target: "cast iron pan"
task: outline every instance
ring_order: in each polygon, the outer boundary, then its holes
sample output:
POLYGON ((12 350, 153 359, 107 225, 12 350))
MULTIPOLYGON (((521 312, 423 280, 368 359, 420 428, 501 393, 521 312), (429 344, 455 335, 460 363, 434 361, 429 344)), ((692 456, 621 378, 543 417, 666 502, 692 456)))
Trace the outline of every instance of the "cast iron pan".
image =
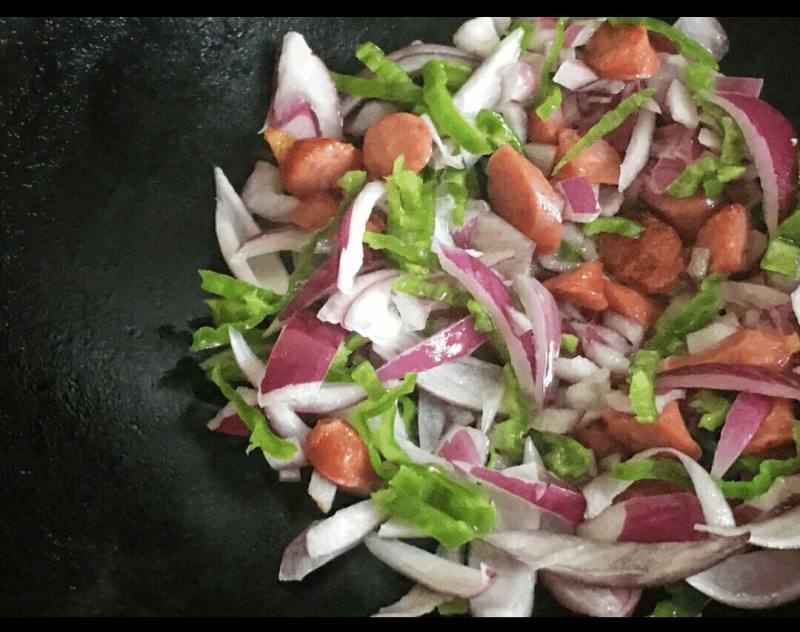
MULTIPOLYGON (((223 402, 187 354, 192 328, 206 316, 197 268, 225 269, 214 238, 212 165, 221 165, 238 189, 266 148, 257 134, 266 112, 276 48, 286 30, 299 30, 334 70, 355 72, 354 46, 370 38, 389 51, 417 39, 445 43, 463 18, 377 18, 147 19, 0 19, 0 225, 0 376, 0 615, 367 615, 401 596, 410 584, 359 548, 295 585, 277 583, 281 551, 318 513, 301 484, 280 484, 261 458, 244 456, 242 441, 210 434, 204 424, 223 402)), ((733 48, 723 67, 726 73, 766 77, 765 98, 800 124, 800 69, 796 55, 800 23, 794 18, 737 18, 725 20, 733 48)), ((538 597, 537 614, 565 615, 543 592, 538 597)), ((708 614, 734 614, 732 610, 714 606, 708 614)), ((800 613, 798 605, 782 609, 782 614, 800 613)))

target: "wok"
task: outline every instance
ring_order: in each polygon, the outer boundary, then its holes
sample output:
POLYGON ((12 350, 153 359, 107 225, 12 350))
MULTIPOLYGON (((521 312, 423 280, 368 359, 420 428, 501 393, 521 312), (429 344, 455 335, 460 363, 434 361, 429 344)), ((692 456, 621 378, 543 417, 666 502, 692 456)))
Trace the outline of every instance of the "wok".
MULTIPOLYGON (((225 270, 214 236, 212 164, 221 166, 239 188, 266 147, 256 133, 264 119, 277 47, 286 30, 299 30, 334 70, 355 72, 354 46, 369 39, 390 51, 417 39, 445 43, 463 18, 184 18, 0 19, 0 213, 0 352, 2 383, 0 415, 0 615, 368 615, 402 595, 410 585, 360 547, 297 584, 279 584, 277 578, 282 550, 318 513, 301 484, 280 484, 261 458, 245 457, 241 440, 209 434, 204 425, 223 401, 187 353, 192 329, 206 314, 196 269, 225 270)), ((800 23, 796 18, 726 18, 733 49, 722 68, 727 74, 765 77, 764 97, 800 125, 800 65, 796 60, 800 23)), ((536 614, 567 614, 540 590, 536 614)), ((711 605, 707 614, 751 614, 711 605)), ((800 614, 800 604, 782 608, 781 614, 800 614)))

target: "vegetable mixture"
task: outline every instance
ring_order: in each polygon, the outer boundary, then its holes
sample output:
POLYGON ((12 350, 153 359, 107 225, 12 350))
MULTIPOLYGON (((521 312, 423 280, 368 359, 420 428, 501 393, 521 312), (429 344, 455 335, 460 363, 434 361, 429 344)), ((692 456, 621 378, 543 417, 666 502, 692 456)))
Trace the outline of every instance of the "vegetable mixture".
POLYGON ((229 402, 207 425, 211 431, 244 437, 284 482, 308 481, 308 494, 326 515, 338 492, 353 502, 303 531, 285 548, 279 580, 296 582, 360 544, 415 584, 406 596, 376 613, 382 617, 469 613, 476 616, 530 616, 537 582, 567 609, 590 616, 698 616, 710 600, 741 608, 770 608, 800 598, 800 425, 797 421, 800 283, 797 135, 785 117, 759 98, 763 80, 720 73, 729 40, 716 18, 681 18, 673 26, 651 18, 479 18, 463 23, 449 47, 418 42, 388 54, 369 41, 354 51, 365 68, 355 77, 330 71, 298 32, 285 35, 263 136, 275 159, 258 163, 239 195, 216 167, 216 233, 230 274, 200 270, 213 322, 195 331, 192 352, 207 352, 201 365, 229 402))

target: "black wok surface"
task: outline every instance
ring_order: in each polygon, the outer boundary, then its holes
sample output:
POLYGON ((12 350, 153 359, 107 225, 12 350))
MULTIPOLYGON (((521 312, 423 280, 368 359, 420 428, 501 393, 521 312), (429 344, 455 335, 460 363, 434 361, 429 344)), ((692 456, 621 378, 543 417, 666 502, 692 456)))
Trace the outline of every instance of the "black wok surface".
MULTIPOLYGON (((265 116, 276 49, 286 30, 299 30, 334 70, 355 72, 354 46, 370 38, 388 51, 418 39, 446 43, 462 18, 379 18, 84 19, 0 18, 0 490, 0 615, 367 615, 398 598, 410 585, 360 548, 322 569, 300 584, 278 584, 277 575, 282 550, 318 513, 301 484, 281 484, 259 457, 245 458, 241 441, 209 434, 204 424, 224 401, 187 356, 191 330, 206 314, 196 269, 225 269, 214 239, 212 165, 220 165, 238 189, 265 148, 257 131, 265 116)), ((727 18, 733 48, 722 69, 728 74, 765 76, 764 97, 800 125, 800 65, 797 58, 800 24, 796 18, 727 18)), ((564 614, 543 592, 538 597, 538 614, 564 614)), ((711 607, 709 613, 734 614, 730 609, 711 607)))

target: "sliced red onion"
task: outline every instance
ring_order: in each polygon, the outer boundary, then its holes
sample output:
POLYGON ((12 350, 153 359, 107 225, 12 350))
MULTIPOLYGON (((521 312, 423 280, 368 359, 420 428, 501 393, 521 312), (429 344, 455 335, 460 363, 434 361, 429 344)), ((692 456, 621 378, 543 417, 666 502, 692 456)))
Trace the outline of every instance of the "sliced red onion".
POLYGON ((397 270, 389 269, 385 269, 363 274, 355 280, 351 293, 348 295, 338 291, 330 297, 319 311, 317 316, 321 321, 336 324, 342 323, 353 301, 362 293, 374 285, 390 279, 394 279, 400 275, 397 270))
POLYGON ((793 291, 791 295, 791 305, 794 315, 794 323, 791 323, 793 326, 800 323, 800 287, 799 287, 793 291))
POLYGON ((632 615, 641 597, 641 590, 612 589, 587 585, 575 580, 563 578, 549 571, 540 571, 539 578, 550 593, 561 604, 573 612, 594 617, 614 618, 627 617, 632 615))
POLYGON ((500 35, 505 34, 511 26, 512 22, 512 17, 492 17, 496 32, 500 35))
POLYGON ((597 81, 598 77, 591 68, 581 61, 575 60, 562 63, 555 74, 552 79, 556 84, 560 85, 569 90, 575 91, 587 85, 597 81))
POLYGON ((471 598, 480 594, 490 586, 495 576, 494 572, 484 565, 478 570, 449 561, 423 550, 398 541, 386 540, 373 535, 365 538, 365 544, 370 552, 399 573, 432 590, 457 597, 471 598))
POLYGON ((626 318, 619 313, 609 310, 604 313, 603 321, 605 326, 625 337, 632 347, 632 351, 638 349, 644 338, 645 331, 645 327, 641 324, 631 319, 626 318))
POLYGON ((345 125, 345 130, 348 135, 358 138, 363 137, 367 130, 380 120, 389 114, 397 112, 398 108, 393 104, 385 101, 375 100, 367 102, 349 122, 345 125))
POLYGON ((296 314, 289 320, 276 341, 267 363, 266 372, 260 387, 260 392, 264 394, 288 385, 322 381, 329 368, 335 354, 347 334, 341 327, 320 321, 312 312, 304 311, 296 314))
MULTIPOLYGON (((800 507, 795 507, 776 516, 763 521, 748 524, 746 528, 750 533, 749 544, 770 549, 800 549, 800 507)), ((795 483, 795 490, 791 490, 796 492, 797 485, 795 483)))
POLYGON ((540 508, 556 514, 575 525, 579 524, 582 520, 586 505, 586 501, 579 492, 555 484, 525 480, 510 476, 500 472, 477 466, 473 466, 470 470, 472 476, 489 483, 524 499, 540 508))
POLYGON ((596 517, 580 525, 576 531, 579 536, 599 541, 621 541, 647 543, 664 542, 678 542, 702 539, 708 536, 695 529, 695 525, 703 522, 703 511, 696 497, 693 493, 683 492, 672 494, 666 494, 633 498, 608 508, 596 517))
POLYGON ((656 121, 656 116, 653 112, 643 109, 639 111, 636 123, 626 150, 624 159, 621 165, 618 189, 621 192, 625 191, 633 182, 645 166, 648 160, 656 121))
POLYGON ((472 428, 455 428, 443 438, 436 453, 451 462, 460 462, 472 465, 482 465, 486 462, 489 446, 488 437, 472 428))
POLYGON ((760 78, 729 77, 718 75, 715 81, 715 91, 721 93, 731 93, 756 98, 760 97, 764 84, 764 80, 760 78))
POLYGON ((584 325, 577 323, 573 323, 573 327, 580 338, 585 355, 599 366, 608 369, 613 373, 622 374, 627 372, 630 364, 626 356, 631 350, 629 343, 616 333, 605 328, 601 335, 597 325, 584 325))
POLYGON ((535 582, 536 576, 523 564, 501 551, 481 541, 475 541, 470 546, 469 563, 472 568, 480 568, 482 564, 491 567, 497 574, 494 583, 480 595, 470 600, 470 613, 476 617, 506 618, 513 617, 530 617, 533 611, 535 582))
POLYGON ((524 148, 526 157, 546 175, 550 174, 555 164, 555 160, 558 149, 555 145, 542 144, 538 143, 528 143, 524 148))
POLYGON ((364 399, 367 395, 358 384, 328 384, 321 381, 290 385, 259 395, 259 404, 266 409, 281 408, 287 408, 294 413, 302 413, 325 414, 350 408, 364 399))
POLYGON ((595 20, 588 22, 571 22, 565 30, 564 43, 564 48, 576 48, 584 46, 589 41, 601 24, 600 20, 595 20))
POLYGON ((580 411, 561 408, 547 408, 537 413, 534 419, 532 425, 536 430, 558 434, 566 434, 575 429, 582 416, 580 411))
POLYGON ((334 139, 342 139, 342 118, 338 94, 329 71, 320 58, 313 54, 302 35, 295 32, 288 32, 284 37, 277 72, 277 87, 264 128, 275 127, 284 129, 297 138, 316 136, 334 139), (299 118, 314 122, 317 129, 304 129, 302 135, 298 135, 300 128, 297 124, 299 118), (302 104, 306 104, 308 114, 303 112, 302 104), (294 122, 293 128, 287 127, 294 122))
POLYGON ((260 234, 261 230, 251 216, 220 168, 214 167, 217 202, 215 217, 217 237, 222 255, 234 276, 253 285, 279 293, 284 293, 288 287, 288 275, 278 255, 267 255, 251 260, 253 264, 237 261, 234 256, 244 243, 260 234))
POLYGON ((453 147, 449 147, 445 141, 443 141, 430 118, 426 113, 420 117, 431 133, 435 147, 432 162, 435 170, 440 170, 446 167, 451 167, 457 169, 464 169, 464 161, 462 155, 453 147))
POLYGON ((782 505, 790 501, 793 497, 800 496, 800 475, 778 477, 771 486, 768 491, 752 500, 745 503, 741 506, 751 507, 755 509, 760 513, 766 513, 771 512, 782 505))
POLYGON ((293 298, 275 319, 279 323, 284 323, 300 310, 304 309, 322 297, 334 291, 338 274, 339 262, 339 254, 338 250, 331 254, 325 262, 317 268, 310 278, 303 284, 293 298))
POLYGON ((725 303, 734 303, 747 307, 753 307, 761 309, 770 309, 789 303, 791 299, 786 293, 762 284, 743 282, 726 281, 721 283, 718 291, 721 300, 725 303))
POLYGON ((599 79, 576 90, 576 92, 594 92, 615 95, 620 93, 625 89, 626 85, 624 81, 604 79, 599 79))
POLYGON ((538 23, 533 36, 529 44, 529 50, 544 53, 554 40, 555 33, 554 24, 546 24, 538 23))
POLYGON ((741 128, 746 143, 753 157, 759 176, 763 193, 764 217, 770 234, 777 228, 781 214, 792 209, 796 199, 798 180, 798 167, 796 150, 792 140, 797 138, 795 131, 785 117, 765 102, 755 98, 729 93, 709 95, 709 100, 726 110, 741 128))
POLYGON ((711 469, 711 475, 720 478, 724 475, 733 463, 741 454, 757 431, 769 412, 770 406, 770 400, 763 396, 741 391, 734 402, 728 414, 715 452, 711 469))
POLYGON ((534 250, 534 243, 523 234, 499 216, 487 209, 483 209, 482 205, 470 204, 465 215, 465 222, 464 227, 457 238, 462 244, 469 237, 466 247, 473 248, 487 255, 493 253, 512 251, 513 256, 492 267, 503 275, 510 278, 516 274, 529 273, 534 250), (469 228, 474 220, 474 228, 469 228))
POLYGON ((656 195, 660 195, 664 193, 669 186, 681 175, 687 163, 681 160, 669 158, 660 158, 649 171, 646 177, 646 189, 656 195))
MULTIPOLYGON (((310 527, 298 535, 286 548, 283 555, 279 572, 279 581, 300 581, 310 573, 347 551, 340 551, 323 557, 313 558, 309 555, 306 549, 306 536, 310 527)), ((355 541, 347 550, 355 547, 359 543, 355 541)), ((320 523, 315 521, 312 526, 320 523)))
MULTIPOLYGON (((234 405, 228 402, 207 424, 207 428, 211 431, 235 436, 250 437, 250 431, 235 411, 234 405)), ((246 387, 238 387, 236 390, 244 399, 248 405, 253 406, 257 405, 257 391, 246 387)))
POLYGON ((523 34, 523 29, 516 29, 503 39, 500 43, 457 92, 453 99, 455 106, 464 117, 472 121, 482 109, 493 109, 500 99, 502 86, 501 87, 502 70, 509 65, 518 62, 520 54, 520 45, 523 34))
MULTIPOLYGON (((629 459, 633 461, 649 458, 658 454, 666 453, 678 458, 686 469, 692 481, 696 495, 702 507, 706 525, 728 528, 735 527, 735 520, 728 504, 715 482, 706 470, 685 454, 670 448, 653 448, 640 453, 629 459)), ((631 486, 632 482, 612 479, 609 474, 602 474, 586 485, 582 490, 587 502, 586 519, 591 519, 597 516, 610 506, 615 498, 631 486)))
POLYGON ((284 483, 300 482, 301 478, 301 474, 300 469, 286 469, 278 471, 278 476, 279 482, 284 483))
POLYGON ((456 47, 468 53, 474 54, 484 58, 488 57, 500 43, 500 39, 496 30, 494 22, 491 17, 478 17, 467 21, 462 24, 453 36, 453 42, 456 47))
POLYGON ((719 134, 706 127, 702 127, 698 134, 698 142, 702 145, 717 153, 720 149, 722 140, 719 134))
POLYGON ((674 27, 678 29, 691 38, 699 43, 711 53, 718 62, 727 54, 729 48, 729 41, 724 29, 718 20, 712 17, 681 17, 675 22, 674 27))
POLYGON ((758 551, 732 557, 704 572, 687 579, 688 583, 705 595, 724 604, 738 608, 749 609, 765 609, 780 606, 800 598, 800 551, 758 551))
POLYGON ((576 356, 572 358, 567 358, 562 356, 556 360, 555 369, 555 376, 560 379, 574 384, 582 381, 594 374, 599 370, 598 366, 583 356, 576 356))
POLYGON ((343 217, 339 234, 339 242, 341 246, 337 284, 337 289, 347 295, 352 296, 354 280, 362 266, 364 258, 363 239, 367 224, 373 209, 385 192, 385 188, 382 182, 374 181, 365 185, 343 217))
POLYGON ((697 106, 691 94, 684 84, 680 80, 676 79, 671 83, 666 95, 666 104, 671 116, 673 120, 683 125, 690 130, 695 130, 699 123, 699 118, 697 106))
POLYGON ((231 258, 237 263, 244 263, 251 258, 283 251, 299 251, 309 243, 313 236, 312 232, 293 228, 284 228, 264 233, 245 242, 231 258))
POLYGON ((366 500, 341 510, 329 518, 315 522, 298 536, 286 549, 283 556, 279 573, 279 581, 299 581, 311 572, 359 544, 364 537, 378 526, 385 518, 384 511, 370 500, 366 500), (312 549, 316 554, 312 554, 308 547, 310 534, 312 549))
POLYGON ((601 185, 599 189, 598 200, 601 210, 601 216, 608 217, 616 215, 619 211, 624 200, 623 194, 615 187, 601 185))
POLYGON ((421 617, 431 612, 443 603, 450 600, 451 597, 431 590, 419 584, 413 587, 407 594, 394 604, 381 608, 373 617, 421 617))
POLYGON ((420 298, 401 292, 392 292, 391 296, 391 300, 398 312, 405 328, 409 331, 418 332, 426 328, 430 313, 442 304, 433 301, 420 298))
POLYGON ((392 300, 392 287, 397 279, 390 278, 374 284, 358 294, 350 305, 342 321, 343 327, 349 331, 358 333, 375 343, 386 343, 396 338, 403 329, 403 321, 392 300))
POLYGON ((473 319, 469 317, 459 321, 397 356, 378 370, 378 375, 381 380, 402 379, 408 372, 422 372, 451 361, 470 355, 486 341, 486 335, 475 330, 473 319))
POLYGON ((241 197, 245 206, 251 213, 275 222, 286 222, 290 221, 288 217, 291 212, 299 203, 298 199, 283 193, 281 178, 278 168, 271 164, 263 161, 257 161, 252 173, 243 187, 241 197))
POLYGON ((439 444, 445 425, 447 421, 445 411, 439 402, 433 397, 425 391, 420 391, 419 396, 417 415, 417 424, 419 443, 420 448, 429 452, 433 452, 439 444))
POLYGON ((519 274, 514 279, 514 287, 518 294, 532 326, 533 340, 535 347, 535 382, 538 402, 545 402, 550 394, 554 379, 555 363, 560 353, 561 335, 561 319, 556 302, 552 295, 538 280, 527 274, 519 274))
POLYGON ((308 493, 322 512, 326 514, 329 513, 333 503, 337 489, 336 485, 323 477, 314 469, 309 482, 308 493))
MULTIPOLYGON (((567 388, 564 394, 564 401, 568 407, 581 411, 590 411, 594 413, 602 414, 610 405, 609 395, 611 391, 610 380, 610 370, 603 368, 567 388)), ((585 415, 582 421, 587 421, 585 415)))
POLYGON ((580 223, 587 223, 592 221, 600 215, 600 210, 595 191, 591 183, 583 176, 572 178, 560 181, 556 187, 566 200, 563 213, 563 219, 580 223))
POLYGON ((706 277, 708 272, 708 268, 710 261, 710 251, 708 248, 694 247, 691 252, 690 262, 687 267, 687 274, 695 280, 699 281, 706 277))
POLYGON ((657 378, 656 386, 659 391, 674 388, 701 388, 725 390, 742 391, 773 397, 800 399, 800 375, 782 372, 758 366, 714 363, 682 367, 663 372, 657 378))
POLYGON ((481 413, 480 426, 479 424, 480 432, 484 434, 488 433, 500 409, 503 395, 503 388, 498 387, 483 394, 483 407, 481 413))
POLYGON ((247 379, 254 388, 258 389, 264 378, 266 371, 266 366, 252 351, 242 335, 239 331, 232 327, 229 330, 229 337, 232 350, 238 366, 247 379))
POLYGON ((508 310, 514 308, 513 300, 503 283, 489 268, 463 250, 442 247, 439 254, 439 259, 443 269, 464 285, 467 289, 489 312, 508 348, 512 366, 519 381, 523 394, 539 403, 543 401, 542 387, 537 387, 535 380, 535 356, 532 337, 529 333, 521 335, 515 334, 507 315, 508 310))
MULTIPOLYGON (((406 453, 412 463, 421 464, 430 464, 440 466, 449 472, 452 468, 448 460, 438 455, 433 454, 420 448, 409 438, 405 423, 400 416, 398 411, 394 423, 394 438, 399 447, 406 453)), ((378 417, 368 423, 377 425, 380 421, 378 417)))
POLYGON ((521 61, 507 67, 503 72, 501 80, 501 93, 500 102, 508 102, 525 103, 532 97, 538 86, 538 79, 536 70, 529 64, 523 61, 521 61))
MULTIPOLYGON (((442 400, 470 410, 483 411, 486 394, 502 388, 502 371, 500 367, 472 357, 463 357, 456 361, 441 365, 418 374, 417 385, 442 400)), ((373 343, 373 352, 386 361, 420 343, 420 338, 412 334, 403 334, 387 344, 373 343)))
POLYGON ((382 524, 377 533, 379 537, 389 539, 419 539, 430 538, 429 534, 412 525, 391 518, 382 524))
POLYGON ((306 550, 312 558, 321 557, 343 549, 354 542, 358 542, 367 534, 375 529, 387 516, 385 510, 371 500, 365 500, 338 511, 333 516, 316 524, 309 529, 306 535, 306 550))
POLYGON ((501 114, 504 120, 518 138, 523 145, 527 142, 528 126, 528 115, 522 104, 511 101, 503 101, 496 107, 496 111, 501 114))
POLYGON ((553 534, 540 531, 519 531, 488 535, 485 540, 535 569, 545 568, 560 576, 576 580, 590 585, 617 588, 639 588, 663 585, 684 579, 711 567, 746 547, 746 537, 724 538, 715 537, 691 542, 642 543, 630 542, 597 542, 574 536, 553 534))
POLYGON ((460 248, 469 249, 473 247, 472 241, 479 222, 479 214, 476 213, 465 219, 463 226, 454 232, 452 236, 455 245, 460 248))

